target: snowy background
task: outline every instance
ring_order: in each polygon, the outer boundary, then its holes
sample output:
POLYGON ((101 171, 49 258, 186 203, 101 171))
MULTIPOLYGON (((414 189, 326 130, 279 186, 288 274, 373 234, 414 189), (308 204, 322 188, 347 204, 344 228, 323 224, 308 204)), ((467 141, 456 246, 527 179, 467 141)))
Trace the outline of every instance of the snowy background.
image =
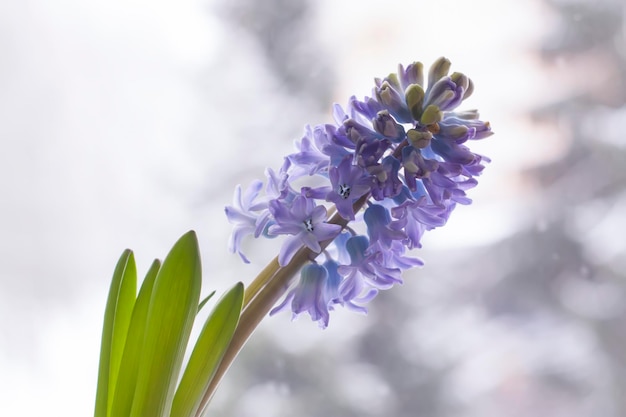
POLYGON ((424 239, 425 268, 405 274, 405 285, 380 295, 371 305, 368 317, 338 310, 323 332, 304 317, 292 324, 287 313, 266 320, 245 349, 213 401, 214 415, 249 416, 519 416, 616 417, 626 415, 626 311, 624 307, 626 272, 626 7, 621 0, 585 1, 564 0, 380 1, 207 0, 203 1, 1 1, 0 5, 0 416, 87 416, 93 411, 102 316, 112 270, 124 247, 134 249, 140 271, 145 271, 154 257, 162 258, 180 235, 192 228, 199 234, 205 274, 203 293, 224 289, 237 280, 249 281, 274 254, 272 246, 248 241, 251 266, 225 251, 230 228, 222 212, 236 186, 262 177, 265 166, 278 167, 306 125, 331 121, 331 103, 345 104, 350 95, 370 95, 373 77, 394 72, 397 64, 420 60, 427 66, 441 54, 474 80, 476 91, 464 107, 477 107, 497 134, 472 148, 492 158, 469 207, 459 207, 447 226, 424 239))

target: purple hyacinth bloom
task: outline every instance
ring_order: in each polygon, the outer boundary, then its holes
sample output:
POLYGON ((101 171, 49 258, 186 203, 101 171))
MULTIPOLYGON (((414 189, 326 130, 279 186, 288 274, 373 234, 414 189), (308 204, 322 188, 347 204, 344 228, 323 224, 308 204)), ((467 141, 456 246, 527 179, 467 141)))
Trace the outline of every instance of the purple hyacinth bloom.
POLYGON ((405 139, 406 135, 404 127, 400 124, 396 122, 386 109, 382 111, 378 112, 372 121, 375 130, 380 134, 391 140, 392 142, 397 143, 401 142, 405 139))
POLYGON ((297 178, 303 175, 314 175, 328 169, 328 156, 322 152, 321 148, 329 142, 324 130, 318 127, 312 128, 308 124, 305 128, 305 135, 300 142, 295 142, 299 152, 292 154, 287 157, 294 168, 291 173, 292 176, 297 178))
POLYGON ((382 248, 374 246, 370 246, 370 251, 374 250, 379 251, 383 258, 381 263, 388 266, 402 270, 405 270, 424 265, 424 263, 421 259, 405 255, 407 246, 399 241, 393 241, 389 250, 385 250, 382 248))
POLYGON ((404 169, 404 175, 407 187, 412 191, 417 190, 417 180, 428 177, 430 173, 436 170, 439 164, 436 160, 424 158, 420 150, 412 146, 406 146, 402 151, 402 161, 404 169))
POLYGON ((345 264, 350 262, 350 256, 346 249, 346 243, 352 236, 351 232, 344 231, 337 236, 333 241, 333 243, 329 251, 327 251, 328 256, 326 257, 341 264, 345 264))
POLYGON ((406 235, 403 231, 393 228, 392 220, 389 211, 381 205, 373 204, 367 208, 364 214, 364 220, 367 226, 368 233, 371 243, 379 242, 383 248, 387 249, 391 246, 391 242, 395 240, 402 240, 406 238, 406 235))
POLYGON ((333 295, 337 294, 337 290, 333 290, 329 285, 329 277, 327 269, 323 266, 316 264, 309 264, 302 267, 300 280, 295 288, 289 292, 281 304, 271 310, 270 316, 282 310, 290 303, 292 314, 292 319, 294 319, 303 312, 307 312, 310 316, 312 320, 318 322, 319 326, 323 329, 327 327, 329 322, 329 306, 332 300, 333 295))
POLYGON ((377 295, 378 290, 368 287, 361 281, 352 283, 355 285, 359 285, 359 289, 352 289, 357 296, 347 297, 341 296, 343 286, 343 293, 351 293, 345 286, 346 282, 343 277, 339 274, 338 270, 340 264, 331 259, 324 263, 324 266, 328 272, 328 279, 327 290, 330 301, 328 306, 329 310, 334 310, 334 305, 339 304, 349 309, 360 313, 367 314, 367 309, 362 305, 370 301, 377 295))
POLYGON ((387 139, 369 139, 361 138, 356 144, 356 150, 355 152, 357 164, 367 169, 367 168, 374 166, 378 166, 380 160, 391 146, 391 142, 387 139))
POLYGON ((363 101, 358 100, 355 96, 351 96, 349 100, 349 106, 353 111, 353 117, 357 113, 364 117, 367 120, 371 120, 375 118, 377 114, 383 111, 387 111, 377 100, 373 98, 365 97, 363 101))
POLYGON ((379 291, 379 290, 370 286, 363 280, 358 278, 358 276, 355 272, 355 275, 349 277, 341 282, 340 290, 340 304, 345 307, 353 311, 364 314, 367 314, 368 310, 364 305, 368 303, 375 298, 379 291))
POLYGON ((326 285, 326 298, 328 301, 328 309, 333 310, 335 304, 343 303, 340 297, 339 288, 341 283, 343 279, 339 273, 338 274, 339 263, 332 259, 328 259, 323 265, 326 270, 328 274, 328 279, 326 285))
POLYGON ((373 165, 368 167, 368 171, 374 176, 374 184, 372 188, 372 198, 378 201, 381 201, 387 198, 393 198, 399 194, 402 190, 403 184, 399 177, 399 171, 401 167, 400 161, 393 156, 389 155, 383 159, 381 164, 373 165))
POLYGON ((271 200, 269 209, 277 224, 271 225, 268 230, 269 235, 285 234, 290 235, 282 247, 278 259, 281 266, 287 265, 302 244, 318 254, 322 250, 319 242, 335 238, 341 229, 340 225, 326 223, 327 212, 325 206, 315 206, 314 200, 301 196, 297 196, 289 207, 279 200, 271 200))
POLYGON ((347 157, 352 157, 352 153, 336 143, 336 127, 328 125, 312 127, 308 126, 305 129, 305 135, 300 142, 296 142, 296 148, 300 151, 286 156, 292 165, 289 171, 291 178, 298 178, 305 174, 311 176, 317 174, 326 175, 329 167, 329 157, 331 166, 339 164, 341 160, 347 157))
POLYGON ((431 142, 432 150, 442 157, 444 160, 463 165, 467 165, 472 163, 476 156, 466 146, 457 144, 453 142, 452 143, 444 140, 441 140, 436 136, 431 142))
POLYGON ((464 204, 464 205, 471 204, 471 199, 469 199, 464 191, 464 183, 467 181, 455 181, 456 177, 447 172, 444 166, 440 165, 436 171, 432 172, 430 176, 421 180, 434 204, 444 206, 446 202, 464 204))
POLYGON ((446 76, 437 81, 430 90, 425 100, 424 107, 431 105, 435 105, 442 111, 451 111, 459 105, 463 99, 465 91, 463 85, 455 83, 451 78, 446 76))
POLYGON ((447 221, 450 211, 445 206, 428 204, 426 197, 421 197, 416 200, 408 200, 398 206, 391 209, 392 216, 402 222, 404 230, 407 236, 407 247, 410 249, 421 247, 421 238, 426 230, 430 230, 437 227, 443 226, 447 221))
POLYGON ((341 161, 347 157, 353 157, 352 144, 346 148, 345 145, 339 143, 340 134, 337 133, 337 127, 329 125, 325 125, 323 128, 329 138, 329 142, 318 146, 322 151, 325 154, 329 157, 329 164, 332 166, 337 166, 341 161))
POLYGON ((411 115, 407 107, 404 95, 404 91, 398 82, 397 77, 393 76, 390 76, 383 79, 375 79, 376 87, 374 90, 374 94, 378 102, 394 116, 399 123, 408 123, 412 121, 411 115))
POLYGON ((345 281, 340 289, 341 295, 343 300, 347 301, 362 297, 363 293, 370 293, 369 289, 383 290, 391 288, 393 285, 402 283, 400 276, 402 271, 398 268, 390 268, 380 263, 383 258, 381 252, 377 252, 371 253, 369 240, 364 236, 356 236, 349 239, 346 246, 351 258, 351 265, 341 265, 338 269, 339 274, 345 277, 345 281))
POLYGON ((358 166, 352 165, 351 158, 345 158, 337 167, 332 167, 329 172, 329 178, 331 182, 331 189, 325 197, 327 201, 334 203, 339 213, 344 219, 355 220, 353 205, 355 201, 371 190, 372 179, 366 175, 365 169, 358 166))
POLYGON ((485 122, 478 120, 479 115, 476 110, 461 112, 448 112, 440 124, 441 129, 451 125, 456 126, 462 126, 468 129, 465 139, 461 141, 457 140, 457 143, 461 143, 467 140, 479 140, 490 136, 494 133, 491 130, 489 122, 485 122))
POLYGON ((358 147, 360 143, 364 142, 368 144, 378 140, 382 139, 381 135, 370 128, 365 124, 372 124, 368 121, 361 122, 355 119, 348 119, 343 123, 342 130, 347 138, 354 144, 358 147))
POLYGON ((400 84, 404 92, 411 84, 424 85, 423 63, 419 62, 414 62, 410 64, 406 67, 406 70, 402 64, 398 64, 398 70, 397 72, 400 79, 400 84))
POLYGON ((240 184, 236 188, 232 206, 225 207, 225 212, 228 219, 234 226, 229 242, 229 250, 233 253, 237 253, 245 263, 249 263, 248 259, 241 250, 241 242, 245 236, 252 235, 256 238, 260 235, 267 224, 269 220, 268 204, 266 202, 254 203, 264 183, 257 180, 250 185, 243 195, 240 184))
POLYGON ((278 173, 270 168, 266 169, 266 173, 267 183, 265 192, 267 197, 271 199, 275 199, 279 198, 283 199, 292 200, 294 195, 297 193, 290 187, 288 174, 285 171, 289 165, 287 159, 286 162, 278 173))

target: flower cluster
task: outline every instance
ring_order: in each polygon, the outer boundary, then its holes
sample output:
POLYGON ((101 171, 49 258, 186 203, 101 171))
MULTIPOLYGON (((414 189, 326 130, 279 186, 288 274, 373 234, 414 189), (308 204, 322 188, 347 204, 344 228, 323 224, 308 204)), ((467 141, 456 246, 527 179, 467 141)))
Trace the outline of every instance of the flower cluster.
POLYGON ((408 250, 419 247, 423 232, 444 225, 456 205, 471 203, 465 191, 477 184, 475 177, 479 175, 488 159, 470 151, 466 144, 468 140, 482 139, 492 134, 489 123, 481 121, 476 110, 457 112, 456 107, 473 92, 473 83, 465 75, 455 72, 449 75, 450 61, 440 57, 428 71, 426 85, 422 63, 415 62, 382 79, 376 79, 372 97, 361 100, 352 97, 346 109, 334 105, 335 123, 306 128, 305 135, 296 145, 297 151, 287 156, 278 172, 268 169, 264 194, 262 181, 256 181, 244 192, 237 186, 233 205, 226 207, 226 215, 234 227, 229 249, 248 261, 241 251, 241 240, 248 235, 269 237, 288 235, 277 258, 281 266, 288 265, 300 248, 307 247, 312 254, 307 265, 303 265, 300 279, 287 294, 284 300, 272 313, 290 306, 294 317, 305 311, 324 328, 328 325, 329 311, 338 305, 365 312, 364 305, 379 292, 400 283, 402 271, 421 264, 420 260, 407 255, 408 250), (296 186, 296 181, 310 185, 296 186))

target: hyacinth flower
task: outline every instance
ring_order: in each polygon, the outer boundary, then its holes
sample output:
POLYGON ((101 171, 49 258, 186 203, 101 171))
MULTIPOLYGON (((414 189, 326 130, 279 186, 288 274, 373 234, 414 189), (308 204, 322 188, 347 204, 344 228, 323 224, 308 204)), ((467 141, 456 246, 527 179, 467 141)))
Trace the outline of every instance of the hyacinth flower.
POLYGON ((457 111, 457 107, 473 93, 473 82, 460 72, 449 73, 451 62, 440 57, 425 74, 421 63, 415 62, 375 82, 371 97, 350 98, 347 107, 333 106, 334 123, 305 128, 304 138, 296 142, 296 151, 284 157, 278 170, 267 168, 264 182, 256 179, 245 191, 237 185, 233 204, 224 208, 227 219, 234 225, 228 249, 249 263, 241 244, 247 237, 284 239, 279 253, 246 288, 238 282, 214 305, 180 377, 184 355, 195 316, 213 294, 200 301, 200 262, 195 233, 189 232, 178 241, 163 262, 155 261, 136 296, 136 271, 132 252, 125 250, 114 273, 105 313, 95 417, 200 417, 224 374, 262 318, 290 309, 293 319, 306 312, 323 329, 329 325, 332 311, 342 307, 366 314, 368 305, 378 293, 401 284, 404 271, 424 264, 409 251, 420 248, 423 233, 445 225, 456 206, 472 203, 465 192, 475 186, 488 158, 470 151, 469 143, 492 135, 489 123, 480 120, 477 110, 457 111))
MULTIPOLYGON (((421 238, 425 232, 444 225, 457 204, 471 204, 465 192, 477 184, 476 179, 489 159, 470 151, 468 141, 486 138, 492 134, 489 123, 479 120, 478 111, 456 111, 457 107, 473 93, 473 82, 458 71, 449 75, 450 61, 440 57, 425 75, 421 62, 417 62, 404 67, 400 65, 396 73, 375 81, 372 97, 351 98, 346 109, 336 105, 334 109, 335 123, 306 128, 304 137, 296 145, 296 152, 286 156, 278 174, 267 175, 267 189, 273 191, 263 196, 257 193, 258 180, 249 187, 248 195, 254 195, 256 200, 244 214, 234 214, 237 203, 226 208, 226 215, 235 228, 236 241, 241 242, 243 230, 257 238, 289 235, 277 258, 246 291, 246 302, 251 302, 267 284, 280 282, 280 288, 291 288, 286 298, 272 313, 291 308, 294 317, 306 311, 323 328, 328 325, 329 311, 341 305, 366 311, 364 304, 379 292, 402 282, 401 275, 404 270, 420 265, 422 261, 407 254, 409 250, 421 247, 421 238), (251 219, 263 219, 267 227, 260 234, 251 219), (338 266, 333 271, 319 272, 329 261, 338 266), (327 276, 338 273, 339 282, 331 287, 327 276), (301 269, 303 275, 299 281, 293 280, 291 275, 301 269), (302 267, 316 263, 316 274, 302 267), (350 231, 351 239, 340 238, 342 231, 350 231), (349 254, 341 260, 332 254, 349 254), (307 180, 317 186, 306 186, 307 180)), ((229 250, 242 254, 238 243, 229 250)))
MULTIPOLYGON (((256 238, 271 238, 284 234, 288 235, 279 253, 245 290, 241 321, 218 372, 223 373, 261 319, 267 315, 290 309, 293 317, 306 313, 323 328, 328 327, 331 311, 340 306, 366 313, 366 305, 381 291, 402 283, 402 271, 422 265, 421 260, 410 255, 408 251, 421 247, 421 238, 425 232, 444 225, 457 205, 466 205, 472 202, 465 192, 477 185, 477 179, 489 159, 470 150, 469 142, 492 136, 490 124, 480 120, 477 110, 457 111, 457 107, 474 92, 473 82, 461 72, 449 73, 451 62, 441 57, 425 72, 420 62, 398 67, 397 73, 375 81, 372 97, 351 98, 346 108, 334 105, 334 123, 305 128, 304 138, 296 142, 296 151, 285 157, 278 172, 268 170, 266 174, 266 195, 255 193, 256 181, 246 194, 255 196, 254 205, 259 209, 249 209, 244 219, 263 219, 265 226, 262 233, 251 233, 253 227, 230 214, 232 207, 226 207, 226 214, 241 242, 243 229, 256 238), (300 280, 293 278, 300 271, 300 280), (274 307, 283 295, 283 302, 274 307)), ((241 245, 235 245, 230 252, 242 253, 241 245)))

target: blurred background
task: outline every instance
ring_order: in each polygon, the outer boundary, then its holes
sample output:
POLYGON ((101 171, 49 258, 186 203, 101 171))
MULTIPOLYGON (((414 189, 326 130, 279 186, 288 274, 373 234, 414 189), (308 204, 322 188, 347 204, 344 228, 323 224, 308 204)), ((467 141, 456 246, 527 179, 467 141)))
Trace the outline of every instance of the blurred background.
POLYGON ((275 254, 276 246, 247 241, 250 266, 225 250, 230 228, 223 213, 236 186, 262 177, 265 166, 277 168, 306 125, 331 122, 331 103, 345 104, 350 95, 370 95, 373 77, 394 72, 397 64, 420 60, 427 66, 441 54, 474 80, 476 91, 463 107, 478 108, 497 134, 472 148, 493 159, 471 195, 474 205, 458 207, 447 226, 428 235, 419 254, 427 266, 405 274, 405 284, 380 295, 371 305, 368 317, 341 310, 333 313, 329 329, 322 331, 305 316, 292 323, 287 312, 266 320, 247 345, 214 398, 211 415, 246 417, 282 416, 513 417, 524 416, 617 417, 626 415, 626 78, 626 4, 621 0, 491 0, 422 2, 325 0, 45 1, 0 2, 0 416, 88 416, 93 410, 102 319, 109 282, 116 260, 126 246, 134 249, 141 275, 155 256, 163 258, 176 239, 190 228, 199 234, 205 279, 202 293, 225 289, 238 279, 248 282, 275 254))

